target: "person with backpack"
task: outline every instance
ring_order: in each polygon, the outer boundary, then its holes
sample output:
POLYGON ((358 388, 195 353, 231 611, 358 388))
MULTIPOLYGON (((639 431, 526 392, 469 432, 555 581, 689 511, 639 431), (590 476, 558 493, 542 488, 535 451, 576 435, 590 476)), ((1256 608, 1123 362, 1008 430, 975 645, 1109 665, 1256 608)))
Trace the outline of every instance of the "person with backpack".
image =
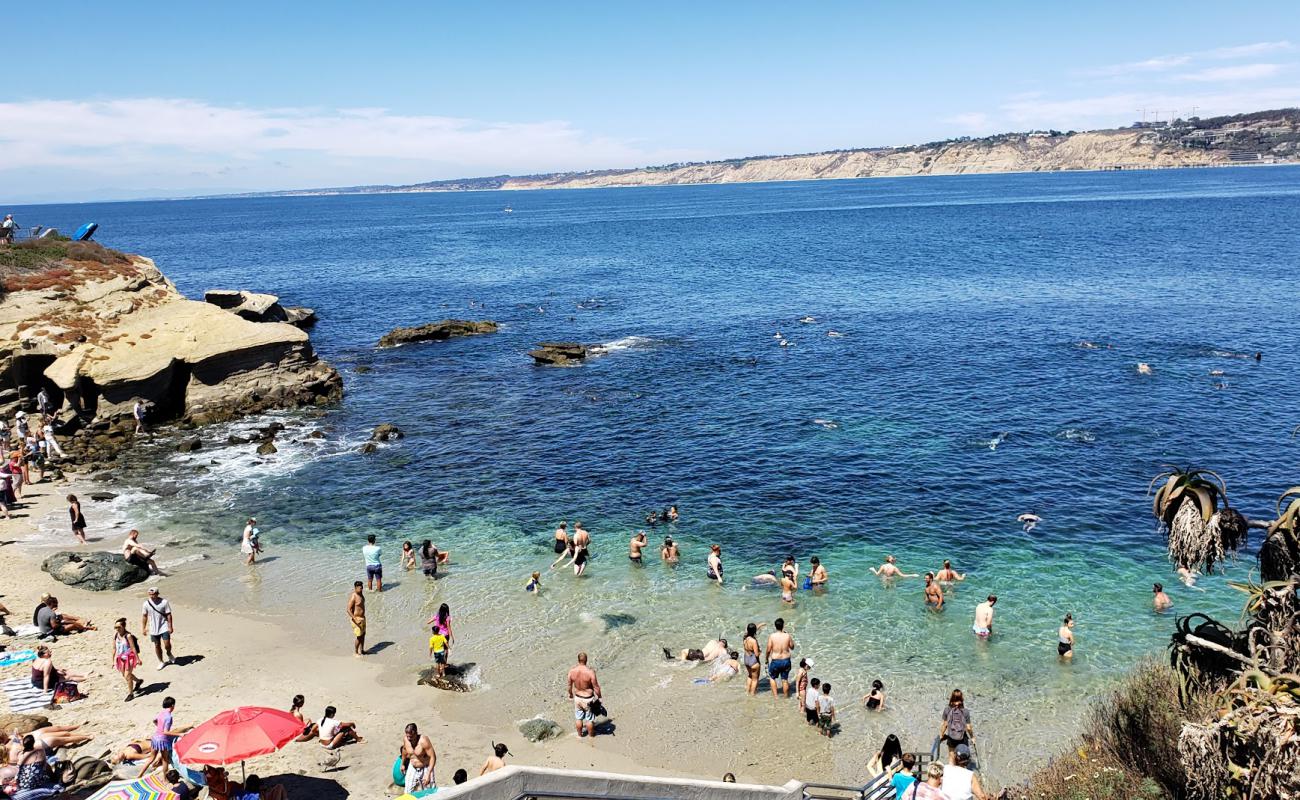
POLYGON ((956 756, 958 748, 963 745, 969 746, 973 741, 974 737, 971 716, 964 704, 963 692, 959 689, 954 689, 950 696, 949 702, 942 715, 940 738, 947 744, 949 752, 949 764, 956 764, 956 756))
POLYGON ((128 692, 124 701, 128 702, 135 698, 135 692, 143 685, 143 681, 134 675, 135 668, 141 665, 138 639, 127 629, 127 618, 118 618, 115 623, 113 648, 115 668, 121 673, 128 686, 128 692))

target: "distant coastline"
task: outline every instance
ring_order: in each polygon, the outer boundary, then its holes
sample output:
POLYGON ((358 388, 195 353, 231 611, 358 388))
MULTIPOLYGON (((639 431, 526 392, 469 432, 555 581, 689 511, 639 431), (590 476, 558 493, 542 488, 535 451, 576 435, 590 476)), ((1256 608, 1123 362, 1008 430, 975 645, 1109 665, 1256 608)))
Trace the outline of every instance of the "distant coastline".
POLYGON ((1156 123, 1137 123, 1128 128, 1088 131, 1033 131, 1000 134, 979 138, 966 137, 910 146, 865 148, 790 155, 764 155, 718 161, 633 168, 453 179, 400 185, 372 185, 211 195, 203 198, 314 196, 505 190, 564 189, 772 182, 885 177, 1033 172, 1112 171, 1300 163, 1300 109, 1292 108, 1229 116, 1156 123))

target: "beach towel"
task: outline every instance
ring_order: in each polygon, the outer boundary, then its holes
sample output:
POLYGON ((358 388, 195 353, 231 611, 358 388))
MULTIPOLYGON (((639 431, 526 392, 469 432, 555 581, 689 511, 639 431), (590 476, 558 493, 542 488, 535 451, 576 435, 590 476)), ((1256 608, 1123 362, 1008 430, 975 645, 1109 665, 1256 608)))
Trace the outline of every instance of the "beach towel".
POLYGON ((20 625, 13 629, 13 638, 19 638, 38 637, 40 634, 40 629, 35 625, 20 625))
POLYGON ((43 691, 33 686, 29 677, 23 677, 0 682, 0 689, 7 698, 11 713, 23 713, 43 708, 49 705, 53 698, 53 690, 43 691))
POLYGON ((36 655, 34 650, 29 649, 10 653, 5 653, 0 659, 0 667, 6 667, 26 663, 35 659, 36 655))

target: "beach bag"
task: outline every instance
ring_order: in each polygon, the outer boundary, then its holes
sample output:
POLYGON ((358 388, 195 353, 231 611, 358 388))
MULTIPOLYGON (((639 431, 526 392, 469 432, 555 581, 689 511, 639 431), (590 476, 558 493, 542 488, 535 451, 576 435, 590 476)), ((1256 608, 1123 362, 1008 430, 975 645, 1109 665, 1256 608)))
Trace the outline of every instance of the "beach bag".
POLYGON ((53 692, 52 702, 57 704, 71 702, 82 699, 83 695, 79 692, 79 688, 76 683, 68 681, 59 681, 56 685, 53 692))

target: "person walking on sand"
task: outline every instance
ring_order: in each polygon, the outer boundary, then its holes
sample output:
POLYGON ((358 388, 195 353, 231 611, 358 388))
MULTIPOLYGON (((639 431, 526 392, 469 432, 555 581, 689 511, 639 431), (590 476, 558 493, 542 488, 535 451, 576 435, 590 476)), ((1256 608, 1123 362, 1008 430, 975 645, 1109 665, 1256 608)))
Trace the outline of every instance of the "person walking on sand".
POLYGON ((710 551, 707 561, 707 568, 706 573, 708 578, 714 581, 719 585, 723 585, 723 568, 721 547, 717 544, 710 545, 710 551))
POLYGON ((349 597, 346 612, 351 624, 355 640, 354 645, 354 655, 358 657, 365 655, 365 645, 366 625, 364 587, 362 581, 354 581, 354 588, 349 597))
POLYGON ((378 591, 383 592, 382 569, 382 548, 376 544, 376 537, 373 533, 367 536, 367 544, 362 546, 362 553, 365 565, 367 580, 367 588, 372 591, 378 591))
POLYGON ((785 622, 783 618, 777 618, 774 622, 775 629, 768 639, 764 657, 765 662, 768 666, 769 681, 773 698, 778 697, 777 681, 780 681, 782 695, 789 698, 789 678, 791 667, 792 652, 796 645, 792 636, 784 630, 785 622))
POLYGON ((76 495, 70 494, 66 498, 69 505, 69 513, 71 520, 71 526, 74 536, 80 544, 85 544, 87 540, 85 535, 86 521, 79 501, 76 495))
POLYGON ((629 558, 632 563, 638 565, 643 565, 642 555, 642 551, 647 545, 647 535, 644 531, 640 531, 631 538, 629 546, 629 558))
POLYGON ((585 735, 590 739, 594 737, 594 723, 595 715, 592 709, 593 703, 601 697, 601 689, 595 671, 588 666, 588 657, 586 652, 580 652, 577 657, 577 663, 569 672, 567 678, 567 689, 569 698, 575 703, 575 729, 580 737, 585 735))
POLYGON ((135 693, 144 682, 134 675, 135 668, 141 665, 138 640, 127 628, 127 618, 120 618, 115 621, 113 646, 114 654, 114 666, 122 675, 128 687, 128 692, 124 702, 129 702, 135 697, 135 693))
POLYGON ((404 789, 409 794, 436 786, 435 771, 437 758, 435 750, 428 736, 419 733, 416 723, 412 722, 406 725, 400 750, 401 770, 404 777, 404 789))
POLYGON ((896 566, 896 558, 892 555, 888 555, 885 560, 879 568, 871 568, 872 573, 882 578, 903 578, 918 577, 918 574, 910 574, 904 573, 896 566))
POLYGON ((432 626, 433 630, 440 633, 447 638, 449 643, 454 643, 454 638, 449 607, 448 603, 442 603, 436 613, 427 620, 425 624, 432 626))
POLYGON ((143 604, 142 615, 142 628, 149 637, 154 646, 159 663, 156 669, 161 670, 166 666, 175 664, 172 649, 172 637, 174 633, 174 620, 172 608, 167 600, 162 597, 158 587, 151 587, 143 604), (167 655, 164 659, 164 648, 167 655))
POLYGON ((162 704, 162 711, 154 718, 155 730, 150 740, 152 752, 137 776, 142 777, 155 768, 170 764, 175 741, 193 726, 174 728, 174 712, 176 701, 171 697, 166 697, 162 704))
POLYGON ((993 608, 997 601, 997 597, 991 593, 985 601, 977 605, 975 612, 972 630, 978 637, 986 639, 991 636, 994 614, 993 608))
POLYGON ((246 564, 250 565, 255 563, 256 551, 257 549, 254 538, 254 534, 256 521, 255 518, 250 517, 243 531, 241 545, 241 553, 246 556, 246 564))
POLYGON ((504 757, 510 754, 507 746, 502 743, 492 743, 492 749, 493 755, 489 756, 481 769, 480 776, 486 775, 490 772, 496 771, 504 768, 505 764, 504 757))
POLYGON ((935 611, 942 611, 944 602, 944 595, 941 585, 935 581, 933 573, 926 572, 925 577, 924 595, 927 607, 935 611))
POLYGON ((1072 614, 1067 613, 1058 631, 1058 656, 1062 659, 1072 659, 1074 652, 1074 622, 1072 614))

